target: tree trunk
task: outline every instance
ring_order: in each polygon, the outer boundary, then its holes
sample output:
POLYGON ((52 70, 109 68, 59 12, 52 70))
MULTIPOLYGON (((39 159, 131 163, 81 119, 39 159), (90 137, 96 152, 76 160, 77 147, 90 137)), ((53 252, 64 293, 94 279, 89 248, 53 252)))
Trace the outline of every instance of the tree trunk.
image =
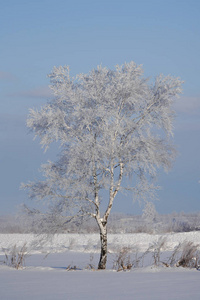
POLYGON ((102 226, 100 228, 100 234, 101 248, 100 261, 99 259, 98 269, 104 269, 106 268, 107 256, 107 224, 102 224, 102 226))

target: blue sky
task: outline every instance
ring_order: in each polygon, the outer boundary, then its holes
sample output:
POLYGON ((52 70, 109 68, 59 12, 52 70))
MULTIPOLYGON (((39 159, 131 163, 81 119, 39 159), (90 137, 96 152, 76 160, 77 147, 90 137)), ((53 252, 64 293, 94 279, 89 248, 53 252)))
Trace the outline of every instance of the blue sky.
MULTIPOLYGON (((26 126, 26 120, 29 108, 40 108, 49 97, 48 80, 47 76, 54 66, 69 65, 73 75, 83 72, 85 73, 100 64, 112 68, 117 64, 122 64, 133 60, 138 64, 143 64, 145 76, 149 76, 153 79, 159 74, 178 76, 185 81, 183 94, 176 104, 177 117, 175 123, 175 131, 174 141, 179 152, 173 168, 168 174, 160 173, 158 183, 163 188, 158 194, 160 201, 155 203, 159 213, 167 213, 184 211, 189 212, 200 211, 200 150, 200 30, 200 0, 140 0, 124 1, 55 0, 17 0, 1 1, 0 20, 0 52, 1 56, 0 71, 0 180, 0 214, 15 213, 20 203, 24 202, 28 203, 26 193, 19 190, 20 183, 37 178, 40 164, 55 157, 55 147, 44 154, 40 147, 38 140, 33 141, 33 135, 28 133, 26 126)), ((125 199, 118 197, 113 210, 131 213, 141 213, 139 206, 132 203, 132 199, 125 199)))

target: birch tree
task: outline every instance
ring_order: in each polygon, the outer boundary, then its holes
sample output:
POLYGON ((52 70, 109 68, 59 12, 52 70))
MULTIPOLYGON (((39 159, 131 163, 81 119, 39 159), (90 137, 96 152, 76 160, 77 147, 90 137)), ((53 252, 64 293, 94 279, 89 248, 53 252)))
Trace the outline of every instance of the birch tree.
POLYGON ((126 190, 133 191, 135 196, 139 195, 141 199, 152 192, 153 188, 152 178, 156 177, 156 173, 159 168, 169 169, 174 157, 174 149, 171 143, 174 114, 172 107, 175 98, 181 91, 182 82, 177 78, 161 75, 156 78, 154 83, 150 83, 148 79, 144 78, 142 67, 130 62, 111 70, 105 67, 100 66, 86 74, 80 74, 75 77, 70 76, 69 67, 54 67, 52 72, 49 76, 54 98, 39 110, 31 110, 26 125, 40 138, 42 147, 47 149, 51 143, 56 141, 60 143, 60 151, 57 161, 48 163, 42 166, 44 180, 25 184, 24 187, 28 189, 30 198, 36 198, 42 200, 48 200, 50 204, 50 210, 46 215, 51 229, 63 226, 69 221, 77 217, 89 216, 95 219, 99 227, 101 246, 101 253, 98 268, 105 269, 107 258, 107 224, 114 200, 119 192, 126 190), (129 186, 125 179, 129 177, 129 186))

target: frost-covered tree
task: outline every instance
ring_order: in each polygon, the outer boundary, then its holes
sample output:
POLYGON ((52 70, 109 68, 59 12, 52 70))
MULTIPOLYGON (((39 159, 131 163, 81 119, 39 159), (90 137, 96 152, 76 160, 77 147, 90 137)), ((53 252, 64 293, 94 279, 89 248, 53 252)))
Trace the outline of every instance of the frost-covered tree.
POLYGON ((155 177, 157 169, 161 167, 168 169, 174 157, 174 150, 169 138, 172 134, 174 113, 172 107, 174 99, 181 91, 182 82, 178 78, 158 76, 153 84, 143 77, 142 67, 130 62, 111 70, 105 67, 99 66, 87 74, 81 74, 71 78, 68 67, 55 67, 50 75, 51 87, 55 98, 39 110, 31 110, 28 118, 27 125, 41 140, 42 146, 46 148, 54 141, 60 142, 61 148, 58 160, 54 162, 49 162, 42 167, 45 177, 44 181, 30 182, 24 186, 29 190, 30 198, 49 200, 51 210, 45 216, 48 226, 55 229, 64 225, 76 216, 89 216, 95 218, 100 230, 101 254, 98 269, 105 269, 107 258, 107 223, 116 195, 124 188, 133 191, 142 198, 153 190, 153 184, 149 180, 155 177), (123 179, 127 177, 130 182, 129 187, 123 179))
POLYGON ((151 202, 146 201, 142 216, 143 220, 145 221, 147 225, 149 230, 153 230, 154 224, 156 222, 157 212, 154 204, 151 202))
POLYGON ((151 223, 156 219, 157 213, 155 206, 152 202, 146 202, 145 204, 145 208, 144 206, 142 217, 148 222, 151 223))

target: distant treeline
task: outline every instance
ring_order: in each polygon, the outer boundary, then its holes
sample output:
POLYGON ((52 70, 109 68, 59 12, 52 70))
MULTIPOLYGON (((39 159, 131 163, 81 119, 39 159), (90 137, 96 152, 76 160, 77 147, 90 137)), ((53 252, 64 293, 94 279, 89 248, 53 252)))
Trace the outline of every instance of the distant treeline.
MULTIPOLYGON (((174 213, 163 215, 156 214, 153 218, 146 218, 140 215, 129 215, 118 213, 113 213, 110 217, 108 227, 108 233, 158 233, 179 232, 200 231, 200 212, 192 213, 183 213, 185 212, 178 213, 174 212, 174 213)), ((36 217, 12 216, 0 216, 0 233, 38 233, 45 232, 46 226, 42 227, 40 225, 45 223, 41 221, 41 217, 38 221, 36 217)), ((80 220, 69 223, 62 227, 58 228, 57 233, 98 233, 98 228, 95 221, 92 218, 87 220, 80 220)))

